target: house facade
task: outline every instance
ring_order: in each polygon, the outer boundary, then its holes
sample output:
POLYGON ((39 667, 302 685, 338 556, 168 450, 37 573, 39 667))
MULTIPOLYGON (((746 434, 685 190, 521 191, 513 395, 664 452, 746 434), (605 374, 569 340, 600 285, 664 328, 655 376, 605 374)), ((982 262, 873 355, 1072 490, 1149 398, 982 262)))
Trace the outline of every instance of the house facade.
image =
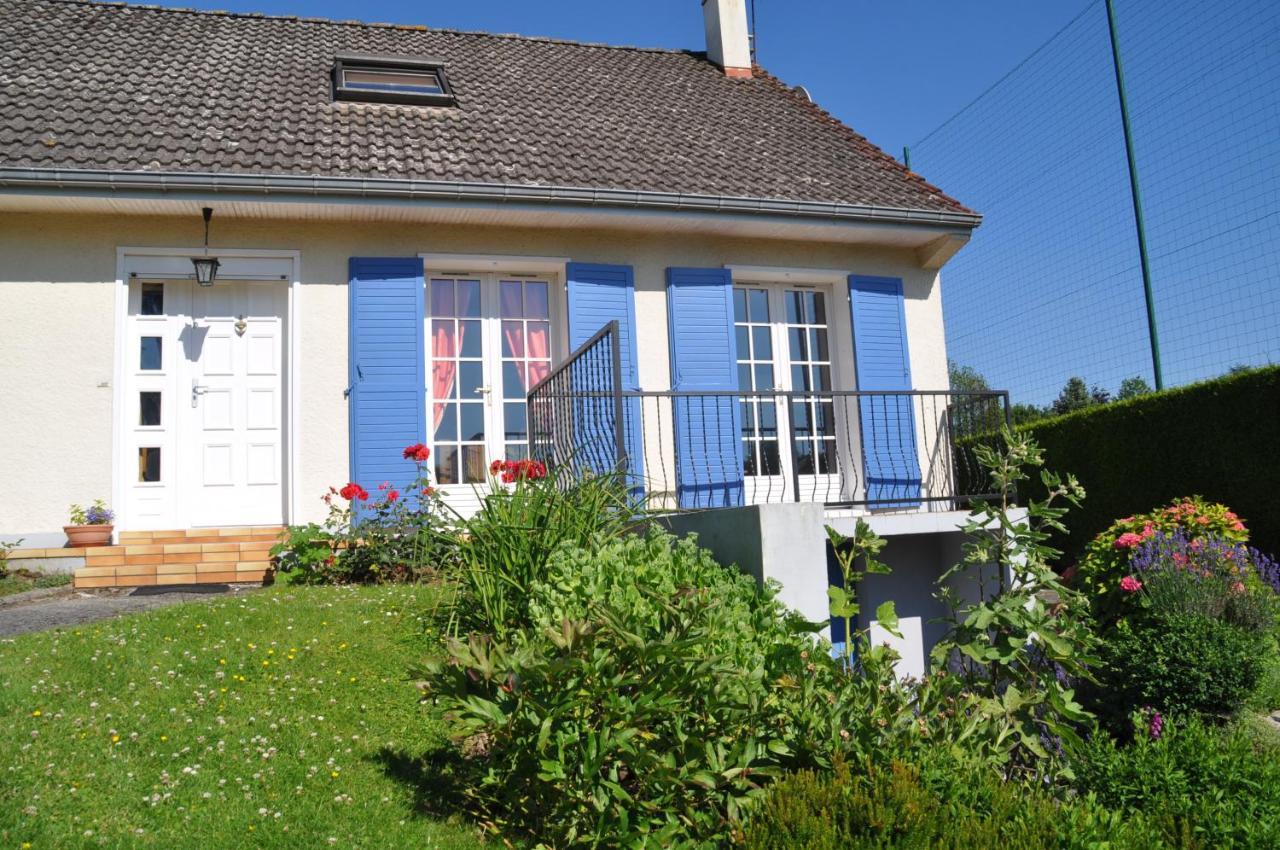
POLYGON ((267 528, 321 519, 329 486, 404 484, 414 475, 400 448, 426 442, 436 483, 461 510, 478 498, 491 460, 529 452, 528 394, 615 320, 631 470, 671 509, 816 510, 819 519, 891 515, 906 534, 950 534, 963 510, 956 483, 939 272, 981 219, 751 62, 742 0, 705 0, 706 52, 655 50, 412 27, 175 10, 64 0, 0 0, 8 41, 0 66, 0 298, 9 331, 0 337, 0 373, 9 392, 3 419, 3 466, 13 495, 0 502, 0 539, 57 548, 68 503, 108 499, 121 535, 181 530, 267 528), (217 258, 212 281, 200 281, 197 261, 217 258))

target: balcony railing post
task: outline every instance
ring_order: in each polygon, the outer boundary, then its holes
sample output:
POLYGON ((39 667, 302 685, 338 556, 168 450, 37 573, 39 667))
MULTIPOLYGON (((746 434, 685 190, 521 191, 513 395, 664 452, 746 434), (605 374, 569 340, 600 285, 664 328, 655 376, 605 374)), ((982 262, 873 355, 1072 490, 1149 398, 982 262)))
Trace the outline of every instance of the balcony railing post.
POLYGON ((611 339, 612 369, 612 387, 615 429, 615 454, 618 474, 625 474, 628 468, 628 460, 626 447, 623 397, 620 325, 616 319, 609 322, 609 335, 611 339))
MULTIPOLYGON (((789 397, 782 397, 782 402, 785 406, 787 418, 787 450, 790 464, 794 501, 799 502, 801 499, 799 482, 798 459, 795 449, 796 443, 794 408, 793 400, 789 397)), ((779 397, 775 396, 775 405, 779 397)), ((778 434, 780 443, 782 434, 778 434)), ((779 458, 782 454, 780 445, 779 458)))

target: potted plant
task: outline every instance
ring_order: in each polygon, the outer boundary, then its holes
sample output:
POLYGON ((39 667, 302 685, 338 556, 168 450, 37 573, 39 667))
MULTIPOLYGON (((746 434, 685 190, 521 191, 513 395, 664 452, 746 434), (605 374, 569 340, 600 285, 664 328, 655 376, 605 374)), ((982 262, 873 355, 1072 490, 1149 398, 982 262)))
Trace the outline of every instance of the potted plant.
POLYGON ((63 527, 71 547, 87 547, 109 545, 114 528, 113 522, 114 516, 113 512, 105 506, 103 500, 95 500, 88 510, 79 505, 71 505, 70 510, 71 524, 63 527))

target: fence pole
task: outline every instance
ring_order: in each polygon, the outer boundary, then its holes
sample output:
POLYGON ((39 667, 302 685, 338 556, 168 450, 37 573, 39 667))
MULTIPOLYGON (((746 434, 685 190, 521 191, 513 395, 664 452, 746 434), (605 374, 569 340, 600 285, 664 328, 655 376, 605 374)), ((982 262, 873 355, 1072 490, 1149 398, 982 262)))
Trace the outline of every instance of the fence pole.
POLYGON ((1126 89, 1117 31, 1113 0, 1105 0, 1115 76, 1124 136, 1140 258, 1155 383, 1155 390, 1162 390, 1164 386, 1147 246, 1142 201, 1128 109, 1126 89))

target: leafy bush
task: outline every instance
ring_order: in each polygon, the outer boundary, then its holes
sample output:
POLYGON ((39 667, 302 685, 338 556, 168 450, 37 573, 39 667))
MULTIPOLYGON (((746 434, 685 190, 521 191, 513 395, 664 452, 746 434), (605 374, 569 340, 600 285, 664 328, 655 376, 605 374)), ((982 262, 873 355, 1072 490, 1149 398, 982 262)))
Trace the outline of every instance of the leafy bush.
MULTIPOLYGON (((1071 561, 1079 558, 1088 542, 1115 519, 1165 503, 1185 493, 1200 493, 1211 501, 1227 503, 1249 521, 1254 545, 1267 552, 1280 555, 1280 488, 1276 487, 1273 459, 1280 454, 1280 417, 1265 412, 1280 409, 1280 365, 1109 404, 1024 426, 1042 447, 1050 467, 1073 470, 1090 494, 1090 500, 1067 522, 1071 534, 1055 536, 1054 545, 1067 551, 1071 561)), ((1041 487, 1032 481, 1023 494, 1043 498, 1041 487)))
POLYGON ((1125 610, 1126 588, 1121 585, 1133 571, 1131 562, 1135 554, 1160 534, 1162 541, 1183 541, 1188 548, 1193 541, 1217 540, 1231 545, 1248 541, 1248 532, 1243 522, 1224 505, 1210 503, 1197 496, 1176 500, 1166 507, 1115 521, 1089 544, 1073 580, 1089 597, 1096 617, 1102 624, 1122 616, 1125 610))
POLYGON ((1109 813, 1088 798, 1064 805, 1035 787, 1001 781, 995 773, 933 758, 924 769, 896 762, 885 768, 872 764, 855 773, 842 761, 832 773, 819 774, 807 771, 793 774, 770 788, 748 824, 744 843, 747 850, 828 850, 832 848, 951 848, 955 850, 1039 850, 1043 848, 1156 847, 1160 843, 1142 829, 1142 820, 1109 813))
POLYGON ((385 484, 375 488, 375 498, 360 484, 351 481, 340 489, 332 487, 322 498, 329 510, 325 522, 290 527, 271 553, 277 571, 294 574, 295 582, 310 584, 337 584, 416 580, 425 573, 444 568, 456 554, 456 539, 451 535, 437 492, 431 485, 427 465, 429 450, 420 443, 405 448, 403 457, 417 466, 417 477, 404 493, 385 484))
POLYGON ((531 587, 545 576, 548 559, 563 544, 581 545, 615 538, 634 525, 637 508, 628 495, 621 475, 590 476, 567 483, 548 477, 541 463, 496 461, 491 469, 491 488, 476 513, 468 517, 456 516, 460 533, 458 553, 464 589, 458 609, 462 627, 500 633, 527 625, 531 587))
POLYGON ((1072 753, 1077 789, 1125 816, 1144 814, 1152 829, 1171 846, 1215 848, 1272 848, 1280 846, 1280 755, 1273 730, 1264 737, 1250 734, 1242 725, 1216 729, 1192 720, 1181 725, 1168 723, 1159 739, 1139 734, 1131 745, 1121 746, 1106 736, 1098 736, 1072 753))
POLYGON ((892 655, 884 648, 864 648, 858 673, 835 664, 812 639, 813 626, 786 614, 772 588, 762 588, 740 572, 717 565, 696 543, 653 530, 650 535, 560 547, 548 560, 545 576, 530 582, 526 629, 449 641, 445 659, 425 669, 427 694, 444 710, 455 733, 469 808, 480 821, 560 847, 642 844, 719 847, 736 833, 748 803, 783 769, 830 764, 835 751, 886 753, 927 736, 910 709, 910 694, 892 679, 892 655))
POLYGON ((1146 707, 1176 716, 1199 715, 1222 718, 1235 714, 1247 701, 1260 680, 1263 669, 1263 649, 1270 643, 1265 637, 1220 620, 1197 614, 1153 610, 1149 614, 1121 622, 1101 645, 1101 662, 1095 670, 1098 685, 1088 691, 1087 701, 1106 721, 1114 732, 1124 734, 1130 712, 1146 707))

